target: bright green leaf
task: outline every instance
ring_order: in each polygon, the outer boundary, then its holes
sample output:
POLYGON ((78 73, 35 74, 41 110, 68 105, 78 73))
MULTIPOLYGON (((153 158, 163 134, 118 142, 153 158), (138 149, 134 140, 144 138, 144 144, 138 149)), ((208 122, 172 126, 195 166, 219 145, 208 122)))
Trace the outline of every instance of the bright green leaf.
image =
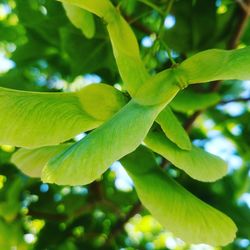
POLYGON ((185 76, 185 81, 189 84, 193 84, 213 81, 218 80, 228 80, 232 79, 245 80, 250 80, 250 47, 245 47, 247 48, 233 50, 229 51, 216 49, 207 50, 197 54, 189 58, 182 63, 179 68, 180 72, 185 76))
POLYGON ((205 151, 197 147, 193 146, 191 150, 189 151, 182 150, 179 148, 165 137, 164 134, 155 131, 149 133, 145 140, 146 145, 151 149, 164 157, 177 167, 185 171, 189 175, 193 178, 202 181, 214 181, 224 176, 227 172, 227 166, 225 162, 220 158, 205 151))
POLYGON ((132 100, 122 109, 108 121, 85 137, 80 141, 56 156, 47 164, 43 171, 42 176, 43 181, 63 185, 76 185, 87 184, 100 177, 101 174, 106 171, 109 166, 114 162, 137 148, 143 140, 153 123, 156 117, 163 107, 161 106, 143 106, 136 103, 132 100))
POLYGON ((79 28, 87 38, 91 38, 94 36, 95 32, 95 25, 93 16, 90 12, 86 11, 81 8, 75 6, 71 4, 65 3, 63 3, 63 6, 69 19, 75 27, 79 28))
POLYGON ((50 93, 28 92, 0 88, 0 143, 24 147, 36 147, 57 144, 67 140, 80 133, 97 127, 101 125, 103 121, 109 118, 125 104, 126 102, 121 93, 110 86, 102 84, 90 85, 75 93, 50 93))
POLYGON ((188 135, 182 126, 179 121, 173 113, 171 109, 167 106, 158 116, 156 120, 157 123, 159 123, 166 136, 179 147, 182 149, 186 150, 190 150, 192 147, 190 140, 188 135))
POLYGON ((65 4, 66 3, 77 6, 95 14, 100 17, 105 17, 105 19, 109 20, 109 14, 110 16, 111 20, 114 9, 113 5, 111 4, 109 0, 93 0, 89 1, 75 0, 58 0, 65 4))
POLYGON ((140 145, 135 151, 127 155, 120 160, 120 162, 126 167, 126 171, 127 170, 135 175, 142 175, 148 172, 157 165, 156 161, 155 160, 154 154, 151 150, 146 147, 142 145, 140 145))
POLYGON ((170 96, 173 97, 177 94, 180 89, 183 89, 190 84, 200 83, 218 80, 227 80, 231 79, 246 80, 250 79, 250 72, 249 68, 250 62, 250 47, 245 47, 247 48, 229 51, 216 49, 204 51, 193 56, 186 60, 175 68, 168 69, 161 72, 153 78, 148 79, 145 83, 133 97, 140 103, 146 105, 154 105, 171 100, 170 96))
MULTIPOLYGON (((186 190, 162 171, 156 167, 156 162, 153 166, 154 159, 149 155, 145 156, 149 165, 145 161, 141 162, 136 160, 141 156, 142 153, 136 151, 122 159, 122 163, 129 173, 133 180, 138 196, 144 205, 161 224, 174 233, 178 237, 188 243, 205 243, 216 246, 221 246, 226 245, 234 239, 237 228, 231 219, 216 209, 203 202, 186 190), (147 171, 139 172, 136 170, 140 169, 144 169, 144 166, 147 171)), ((144 150, 144 157, 146 153, 144 150)))
POLYGON ((137 102, 142 104, 145 105, 155 105, 165 103, 165 104, 169 103, 182 88, 186 87, 185 83, 186 82, 182 81, 182 77, 179 73, 175 68, 171 69, 168 69, 161 72, 149 78, 141 88, 137 91, 133 97, 137 102))
POLYGON ((115 21, 114 21, 107 26, 112 44, 114 53, 120 74, 125 84, 124 88, 127 89, 132 96, 144 82, 147 78, 148 74, 146 70, 140 57, 138 44, 136 40, 135 36, 130 27, 127 23, 121 16, 117 14, 115 21))
POLYGON ((98 120, 105 121, 107 120, 122 108, 127 102, 126 97, 119 91, 113 87, 108 85, 102 84, 92 84, 75 93, 77 96, 81 104, 81 107, 91 116, 98 120))
POLYGON ((92 12, 103 18, 107 23, 107 27, 112 45, 114 54, 122 80, 124 81, 124 87, 132 96, 144 82, 148 76, 148 74, 145 68, 141 59, 140 54, 139 47, 135 36, 130 26, 119 13, 115 7, 111 5, 109 1, 104 0, 100 1, 91 1, 91 3, 88 1, 83 2, 78 0, 70 1, 62 1, 65 2, 76 5, 92 12))
POLYGON ((61 145, 49 146, 43 147, 35 149, 26 149, 22 148, 20 149, 15 153, 13 155, 11 159, 12 163, 13 163, 25 174, 31 177, 36 177, 41 178, 41 174, 42 170, 49 160, 56 155, 70 146, 72 144, 59 144, 61 145))
POLYGON ((191 110, 193 111, 202 110, 214 105, 218 103, 221 99, 218 93, 199 93, 189 90, 185 90, 178 93, 178 95, 172 100, 171 105, 171 107, 175 110, 180 112, 184 112, 184 113, 191 110))

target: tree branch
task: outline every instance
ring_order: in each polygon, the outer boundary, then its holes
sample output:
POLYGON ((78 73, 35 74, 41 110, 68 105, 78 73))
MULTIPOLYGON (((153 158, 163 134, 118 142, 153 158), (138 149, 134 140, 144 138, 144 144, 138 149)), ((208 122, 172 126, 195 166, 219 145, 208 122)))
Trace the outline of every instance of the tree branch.
POLYGON ((222 100, 219 104, 226 104, 234 102, 246 102, 250 101, 250 97, 246 97, 248 98, 238 98, 226 100, 222 100))
POLYGON ((108 246, 111 242, 116 236, 118 234, 123 230, 125 225, 132 217, 138 213, 139 213, 142 208, 142 205, 140 201, 139 201, 133 205, 133 206, 129 211, 124 218, 117 221, 117 222, 112 229, 109 234, 107 239, 106 243, 108 246))
MULTIPOLYGON (((247 9, 250 10, 250 0, 247 0, 243 2, 246 8, 241 8, 243 7, 241 5, 239 9, 238 8, 238 13, 239 19, 238 24, 227 46, 227 49, 235 49, 237 46, 245 30, 246 26, 248 22, 250 12, 245 10, 247 9)), ((205 110, 201 110, 197 111, 185 122, 184 127, 187 131, 190 131, 192 127, 193 124, 196 120, 205 110)), ((211 88, 210 86, 209 92, 214 92, 218 91, 221 83, 221 81, 216 81, 211 83, 211 88)))

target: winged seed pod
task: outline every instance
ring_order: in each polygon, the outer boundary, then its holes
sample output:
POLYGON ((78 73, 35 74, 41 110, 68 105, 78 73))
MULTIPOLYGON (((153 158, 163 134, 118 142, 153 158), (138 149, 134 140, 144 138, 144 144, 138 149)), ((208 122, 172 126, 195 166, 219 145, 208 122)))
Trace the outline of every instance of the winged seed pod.
MULTIPOLYGON (((162 117, 165 112, 170 119, 173 115, 167 106, 178 93, 190 84, 216 80, 239 79, 250 79, 250 48, 229 51, 219 50, 210 50, 199 53, 188 59, 175 68, 165 70, 153 76, 149 76, 142 63, 136 38, 128 24, 108 0, 95 0, 91 1, 73 0, 64 0, 63 3, 73 4, 102 18, 106 23, 118 68, 126 89, 131 94, 131 99, 128 103, 121 92, 107 85, 91 86, 75 93, 35 93, 0 89, 0 120, 8 119, 0 124, 0 143, 35 149, 22 149, 13 156, 13 160, 24 172, 33 176, 41 176, 43 181, 63 185, 76 185, 87 184, 98 178, 114 162, 125 156, 130 157, 132 152, 145 140, 146 145, 154 151, 164 156, 174 164, 194 178, 203 181, 213 181, 223 176, 226 172, 226 166, 222 160, 203 151, 191 145, 187 136, 177 121, 172 118, 177 127, 178 135, 174 133, 172 128, 166 124, 166 120, 162 117), (80 141, 71 145, 59 144, 73 137, 78 133, 95 129, 80 141), (161 127, 171 140, 169 140, 161 133, 148 132, 155 120, 160 123, 161 127), (20 133, 21 126, 27 133, 20 133), (9 128, 4 124, 15 124, 9 128), (26 166, 31 163, 35 168, 26 166), (126 49, 122 44, 126 44, 126 49)), ((147 209, 164 225, 188 242, 198 243, 203 242, 215 245, 224 245, 233 240, 236 228, 232 221, 226 216, 197 199, 163 173, 158 169, 153 169, 145 163, 140 167, 137 161, 133 168, 128 164, 127 168, 134 181, 138 195, 147 209), (197 214, 191 214, 195 209, 197 214)))
POLYGON ((95 32, 95 25, 93 15, 89 12, 78 7, 67 3, 63 3, 63 6, 69 19, 75 27, 79 28, 86 37, 90 39, 91 38, 94 36, 95 32))

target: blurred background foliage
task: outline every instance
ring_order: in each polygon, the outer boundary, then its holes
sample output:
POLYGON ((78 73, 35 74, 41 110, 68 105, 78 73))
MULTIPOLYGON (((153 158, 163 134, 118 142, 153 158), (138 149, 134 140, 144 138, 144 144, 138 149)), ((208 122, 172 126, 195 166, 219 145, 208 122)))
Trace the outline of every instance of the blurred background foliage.
MULTIPOLYGON (((159 165, 163 166, 167 172, 198 197, 229 215, 239 227, 237 237, 233 243, 223 248, 215 248, 205 245, 187 245, 162 227, 141 205, 133 188, 133 184, 120 163, 116 163, 105 173, 101 179, 87 186, 66 187, 46 184, 36 179, 29 178, 16 169, 10 162, 10 158, 16 148, 6 145, 0 145, 0 250, 24 250, 28 249, 43 250, 108 249, 147 249, 205 250, 222 249, 231 250, 250 249, 250 185, 249 181, 250 155, 250 81, 229 81, 212 83, 190 87, 191 92, 200 93, 217 92, 220 96, 220 101, 204 110, 200 103, 193 102, 189 110, 172 106, 180 120, 188 131, 194 144, 222 157, 229 163, 229 174, 215 183, 201 183, 193 180, 170 164, 166 165, 162 158, 156 154, 159 165)), ((94 38, 89 40, 69 22, 60 3, 53 0, 0 0, 0 86, 9 88, 33 91, 65 91, 78 89, 92 82, 107 82, 122 90, 122 85, 113 56, 109 39, 105 27, 105 23, 95 17, 96 31, 94 38)), ((228 49, 250 45, 250 23, 248 19, 250 5, 248 1, 238 0, 113 0, 114 3, 132 27, 138 39, 145 64, 152 74, 171 66, 170 54, 178 62, 199 51, 211 48, 219 48, 228 49)), ((78 135, 77 140, 84 135, 78 135)))

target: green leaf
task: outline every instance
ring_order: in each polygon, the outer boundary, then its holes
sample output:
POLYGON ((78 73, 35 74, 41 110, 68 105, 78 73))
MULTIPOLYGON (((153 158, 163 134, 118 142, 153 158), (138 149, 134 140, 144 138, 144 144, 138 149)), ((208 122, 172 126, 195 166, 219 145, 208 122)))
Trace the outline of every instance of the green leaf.
POLYGON ((148 79, 144 85, 134 95, 135 100, 140 103, 146 105, 154 105, 162 103, 168 103, 177 94, 179 90, 183 89, 190 84, 200 83, 218 80, 227 80, 231 79, 246 80, 250 79, 250 73, 249 69, 250 63, 250 47, 245 47, 247 48, 229 51, 213 49, 202 52, 195 55, 184 61, 180 66, 162 71, 152 78, 148 79))
POLYGON ((92 12, 98 16, 101 17, 106 17, 107 20, 109 20, 109 13, 112 20, 113 5, 112 5, 109 0, 93 0, 89 1, 75 0, 58 0, 65 4, 66 3, 78 6, 79 7, 85 9, 90 12, 92 12))
POLYGON ((197 147, 193 146, 191 150, 189 151, 182 150, 166 138, 162 133, 154 131, 149 133, 145 140, 146 145, 151 149, 164 157, 177 167, 185 171, 189 175, 193 178, 202 181, 207 181, 209 182, 214 181, 226 175, 227 171, 227 166, 225 162, 220 158, 205 151, 197 147))
POLYGON ((41 178, 41 174, 42 170, 49 160, 56 155, 70 146, 72 144, 66 143, 68 144, 62 144, 53 146, 49 146, 33 149, 26 149, 22 148, 13 154, 11 161, 13 163, 25 174, 31 177, 34 177, 41 178))
POLYGON ((174 143, 179 147, 184 150, 190 150, 192 147, 189 137, 177 118, 169 107, 167 106, 158 116, 156 120, 157 123, 159 123, 166 136, 174 143))
POLYGON ((148 74, 140 57, 139 47, 135 36, 127 22, 118 14, 115 14, 113 22, 109 23, 107 27, 113 48, 113 50, 121 77, 125 84, 124 87, 133 96, 139 88, 143 85, 145 80, 148 78, 148 74))
POLYGON ((121 93, 110 86, 102 84, 90 85, 75 93, 44 93, 19 91, 2 88, 0 88, 0 144, 6 144, 24 147, 37 147, 57 144, 61 142, 65 141, 82 132, 90 130, 99 126, 123 106, 126 102, 121 93))
POLYGON ((137 91, 133 97, 139 103, 145 105, 155 105, 165 103, 165 104, 169 103, 182 88, 186 87, 185 85, 186 83, 182 81, 182 75, 175 69, 177 68, 172 68, 163 71, 149 78, 141 88, 137 91))
POLYGON ((81 107, 92 117, 98 120, 105 121, 111 117, 123 107, 128 101, 126 97, 119 91, 113 87, 105 84, 92 84, 75 93, 77 96, 81 104, 81 107))
POLYGON ((132 175, 142 175, 148 172, 157 165, 156 160, 155 162, 155 157, 152 151, 146 147, 142 145, 140 145, 135 151, 127 155, 120 160, 120 161, 126 168, 126 170, 132 173, 134 174, 132 175))
POLYGON ((138 104, 132 100, 107 122, 97 129, 92 132, 80 141, 50 160, 44 169, 42 175, 42 181, 50 183, 54 183, 62 185, 78 185, 91 183, 91 182, 100 177, 101 174, 106 171, 109 166, 117 160, 136 149, 144 139, 158 114, 163 108, 162 106, 143 106, 138 104))
POLYGON ((83 9, 67 3, 63 3, 63 6, 69 19, 75 27, 79 28, 87 38, 91 38, 94 36, 95 32, 95 25, 93 15, 87 11, 83 10, 83 9))
POLYGON ((107 30, 108 30, 113 49, 113 51, 121 77, 124 82, 124 87, 132 96, 144 82, 148 78, 148 74, 141 59, 140 54, 139 47, 135 36, 130 26, 119 13, 115 7, 108 1, 103 0, 101 1, 91 1, 91 3, 77 0, 71 1, 66 1, 64 0, 63 3, 67 2, 83 8, 96 14, 107 22, 107 30))
POLYGON ((170 104, 173 109, 180 112, 184 112, 184 113, 191 110, 193 111, 202 110, 207 108, 216 104, 220 101, 221 98, 220 98, 219 94, 215 93, 198 93, 187 89, 187 90, 182 91, 172 100, 171 104, 170 104))
POLYGON ((184 75, 185 81, 189 84, 193 84, 206 82, 218 80, 228 80, 232 79, 245 80, 250 80, 250 46, 248 47, 229 51, 216 49, 207 50, 197 54, 189 58, 182 63, 178 69, 180 73, 184 75))
POLYGON ((156 163, 151 155, 146 155, 147 152, 144 151, 144 156, 146 157, 149 164, 145 163, 147 161, 139 162, 136 160, 141 156, 142 152, 135 152, 123 158, 122 162, 134 182, 137 193, 141 201, 144 205, 161 224, 174 233, 175 236, 179 237, 187 243, 204 243, 216 246, 223 246, 233 241, 237 228, 231 219, 224 214, 205 203, 186 190, 162 171, 156 167, 156 163), (136 170, 145 168, 147 170, 140 173, 136 170))

